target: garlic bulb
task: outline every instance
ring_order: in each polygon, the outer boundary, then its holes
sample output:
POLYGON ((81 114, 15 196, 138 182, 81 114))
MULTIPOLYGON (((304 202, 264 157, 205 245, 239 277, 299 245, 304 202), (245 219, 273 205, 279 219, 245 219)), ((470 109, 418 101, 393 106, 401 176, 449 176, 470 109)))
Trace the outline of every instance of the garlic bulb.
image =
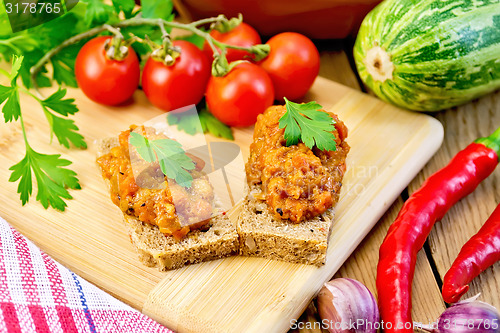
POLYGON ((500 314, 496 308, 489 304, 476 300, 479 295, 477 295, 469 299, 456 303, 445 310, 440 316, 437 321, 437 327, 429 328, 423 327, 424 330, 436 333, 462 333, 500 333, 500 314))
POLYGON ((318 312, 322 320, 322 326, 327 329, 332 333, 350 333, 354 332, 375 333, 380 326, 379 321, 379 311, 374 297, 367 287, 358 281, 347 278, 339 278, 327 282, 320 291, 317 298, 318 308, 318 312))

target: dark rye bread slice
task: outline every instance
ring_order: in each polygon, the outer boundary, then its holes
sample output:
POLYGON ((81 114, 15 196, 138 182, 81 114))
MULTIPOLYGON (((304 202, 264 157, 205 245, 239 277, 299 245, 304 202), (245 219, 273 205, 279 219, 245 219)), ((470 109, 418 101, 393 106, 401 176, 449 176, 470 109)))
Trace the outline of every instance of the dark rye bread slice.
POLYGON ((243 204, 238 219, 237 226, 240 242, 240 255, 249 256, 254 256, 283 261, 320 266, 325 264, 328 243, 334 216, 334 206, 318 216, 296 224, 285 220, 277 219, 270 213, 266 202, 258 200, 249 195, 243 204))
MULTIPOLYGON (((139 256, 139 260, 144 264, 151 267, 156 267, 161 270, 169 270, 179 268, 185 265, 227 257, 238 253, 238 235, 235 227, 227 215, 219 215, 211 219, 210 228, 206 231, 195 230, 190 232, 181 240, 177 241, 172 237, 167 237, 159 231, 158 227, 142 222, 135 217, 127 214, 123 214, 125 223, 132 242, 139 256)), ((111 148, 118 145, 118 138, 109 138, 97 141, 98 153, 99 156, 109 153, 111 148)), ((105 179, 109 189, 109 181, 105 179)))

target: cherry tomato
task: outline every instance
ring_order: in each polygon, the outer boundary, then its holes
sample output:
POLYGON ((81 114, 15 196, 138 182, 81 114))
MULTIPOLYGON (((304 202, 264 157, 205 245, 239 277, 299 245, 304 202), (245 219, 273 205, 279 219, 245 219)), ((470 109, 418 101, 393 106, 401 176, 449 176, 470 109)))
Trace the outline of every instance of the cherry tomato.
POLYGON ((224 123, 230 126, 248 126, 255 123, 258 115, 264 112, 266 108, 273 104, 274 96, 274 92, 272 82, 266 72, 256 64, 245 62, 235 66, 225 77, 211 77, 208 84, 206 94, 206 99, 208 107, 214 116, 224 123))
POLYGON ((258 64, 269 74, 272 79, 275 91, 275 100, 281 100, 285 97, 292 100, 303 97, 312 85, 319 72, 320 62, 319 52, 311 40, 303 35, 291 32, 285 32, 272 37, 266 44, 270 45, 271 50, 268 56, 258 64))
MULTIPOLYGON (((236 46, 249 47, 261 43, 261 39, 257 31, 253 27, 243 22, 231 30, 225 33, 222 33, 216 30, 212 30, 209 34, 218 41, 236 46)), ((229 62, 240 60, 244 60, 251 56, 250 53, 242 50, 230 49, 228 47, 226 57, 229 62)), ((205 42, 203 50, 210 60, 213 56, 213 52, 207 42, 205 42)))
POLYGON ((173 45, 181 48, 181 54, 172 66, 168 66, 163 63, 152 58, 148 59, 143 70, 142 81, 142 87, 147 97, 153 105, 163 110, 168 111, 174 110, 187 105, 199 103, 203 97, 211 72, 210 61, 200 49, 190 42, 180 40, 173 42, 173 45))
POLYGON ((111 59, 107 56, 105 48, 106 43, 112 39, 108 36, 101 36, 92 39, 81 48, 77 56, 75 64, 75 73, 76 79, 80 88, 88 98, 98 103, 108 105, 116 105, 122 103, 131 98, 138 86, 140 77, 140 69, 138 57, 133 49, 129 46, 127 56, 122 61, 111 59))

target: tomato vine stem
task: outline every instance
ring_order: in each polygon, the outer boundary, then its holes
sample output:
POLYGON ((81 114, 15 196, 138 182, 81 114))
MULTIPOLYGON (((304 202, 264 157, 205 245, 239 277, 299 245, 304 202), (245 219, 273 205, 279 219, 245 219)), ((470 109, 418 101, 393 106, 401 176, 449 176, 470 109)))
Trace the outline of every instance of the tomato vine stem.
POLYGON ((122 21, 112 25, 106 24, 94 28, 69 38, 56 47, 47 52, 30 70, 31 76, 31 81, 37 90, 36 77, 42 68, 52 57, 63 49, 82 40, 93 36, 105 31, 109 31, 115 35, 118 28, 146 25, 151 25, 159 27, 164 36, 166 32, 165 27, 180 29, 189 31, 205 39, 211 48, 214 54, 214 58, 225 56, 226 49, 234 49, 246 51, 256 55, 258 60, 264 58, 269 52, 269 46, 261 44, 250 47, 243 47, 224 43, 216 40, 208 33, 198 28, 199 26, 210 23, 216 23, 222 20, 227 20, 224 16, 219 16, 215 18, 208 18, 188 23, 173 22, 162 19, 136 17, 122 21))

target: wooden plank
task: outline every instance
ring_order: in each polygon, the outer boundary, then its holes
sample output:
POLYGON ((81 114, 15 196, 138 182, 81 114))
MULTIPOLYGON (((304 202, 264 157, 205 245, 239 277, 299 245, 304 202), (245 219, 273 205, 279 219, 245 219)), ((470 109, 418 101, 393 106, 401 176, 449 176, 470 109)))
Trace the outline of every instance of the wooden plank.
MULTIPOLYGON (((377 297, 376 283, 376 271, 380 246, 386 234, 389 227, 395 219, 403 203, 403 199, 399 198, 384 215, 377 224, 335 275, 334 278, 346 277, 355 279, 361 282, 377 297)), ((412 291, 412 298, 413 306, 412 311, 413 321, 427 324, 434 321, 445 308, 445 305, 441 298, 440 291, 425 253, 422 250, 418 255, 412 291)), ((301 330, 291 330, 290 333, 294 332, 327 333, 325 329, 319 329, 321 319, 317 313, 314 304, 311 304, 306 311, 299 319, 298 327, 305 327, 301 330), (316 329, 308 329, 310 327, 316 329)))
MULTIPOLYGON (((379 250, 381 244, 387 233, 388 229, 396 217, 403 204, 403 200, 399 197, 384 216, 366 239, 362 243, 341 268, 335 277, 348 277, 356 279, 365 284, 377 298, 376 281, 376 270, 378 262, 379 250)), ((412 292, 412 315, 415 322, 428 323, 434 321, 445 308, 444 303, 440 297, 440 291, 424 251, 418 253, 412 292)))
POLYGON ((337 51, 322 51, 320 54, 320 71, 319 75, 333 81, 337 82, 354 89, 360 90, 360 86, 358 81, 354 73, 351 68, 347 54, 344 50, 339 50, 337 51))
MULTIPOLYGON (((436 224, 429 237, 431 251, 439 273, 442 279, 465 242, 477 232, 489 215, 500 201, 500 172, 497 168, 490 177, 483 182, 471 195, 457 203, 442 220, 436 224)), ((410 192, 416 190, 427 177, 440 168, 446 165, 455 154, 477 138, 491 134, 500 124, 500 91, 465 105, 439 113, 435 116, 441 121, 445 128, 445 139, 442 147, 431 160, 409 187, 410 192)), ((500 309, 500 263, 497 262, 494 266, 485 271, 471 283, 469 292, 463 297, 469 297, 481 292, 480 299, 500 309)))

